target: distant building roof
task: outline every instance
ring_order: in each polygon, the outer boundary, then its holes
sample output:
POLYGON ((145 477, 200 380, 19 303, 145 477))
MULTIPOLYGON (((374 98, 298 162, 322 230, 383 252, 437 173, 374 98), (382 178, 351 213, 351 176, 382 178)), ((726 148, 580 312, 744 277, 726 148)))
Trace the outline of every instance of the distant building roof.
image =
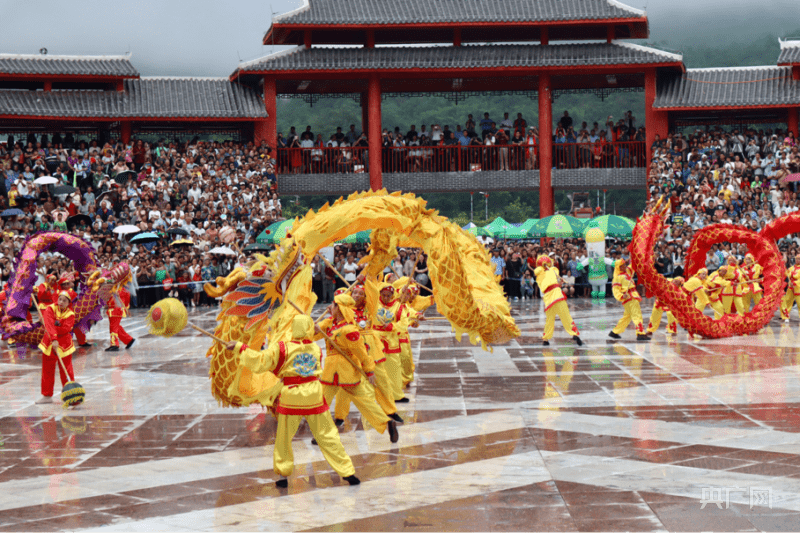
POLYGON ((544 68, 550 67, 631 64, 682 63, 682 56, 647 47, 626 43, 615 42, 611 43, 596 43, 552 45, 480 45, 433 47, 322 48, 307 48, 300 47, 241 64, 233 75, 264 71, 345 70, 444 69, 472 69, 514 67, 544 68))
POLYGON ((130 62, 129 56, 79 56, 28 54, 0 54, 0 74, 71 76, 137 77, 139 73, 130 62))
POLYGON ((267 116, 262 96, 252 89, 232 82, 225 78, 142 78, 125 80, 124 92, 110 91, 70 90, 60 91, 0 90, 0 115, 55 117, 112 118, 142 117, 161 118, 169 117, 204 118, 263 118, 267 116))
POLYGON ((644 12, 613 0, 446 0, 417 0, 400 4, 394 0, 304 0, 304 5, 298 9, 275 18, 274 23, 284 25, 383 24, 447 23, 462 22, 533 22, 599 19, 645 18, 644 12))
POLYGON ((781 52, 777 64, 782 65, 800 64, 800 40, 789 40, 785 41, 779 41, 780 43, 781 52))
POLYGON ((654 108, 691 108, 795 105, 800 104, 800 81, 793 80, 791 67, 763 66, 759 67, 748 67, 687 69, 685 75, 659 79, 654 108))

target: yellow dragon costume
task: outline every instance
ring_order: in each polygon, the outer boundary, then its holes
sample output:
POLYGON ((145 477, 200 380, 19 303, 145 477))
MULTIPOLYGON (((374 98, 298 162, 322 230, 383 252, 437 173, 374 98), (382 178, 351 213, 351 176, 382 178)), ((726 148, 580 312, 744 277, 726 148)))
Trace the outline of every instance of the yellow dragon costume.
MULTIPOLYGON (((519 336, 520 332, 510 314, 510 308, 494 275, 494 268, 484 247, 459 227, 426 207, 426 202, 412 194, 390 193, 384 191, 355 193, 315 212, 311 210, 302 218, 297 218, 287 235, 269 256, 257 255, 247 269, 236 269, 226 277, 217 279, 217 287, 206 283, 205 290, 211 297, 224 297, 215 335, 225 341, 235 341, 260 348, 269 334, 270 344, 279 341, 291 341, 292 319, 299 314, 287 300, 308 312, 317 300, 311 289, 312 277, 311 261, 320 249, 361 230, 373 229, 369 253, 362 261, 368 276, 376 278, 396 255, 398 246, 422 248, 428 256, 428 265, 438 311, 448 319, 458 337, 467 333, 471 342, 489 349, 492 344, 503 344, 519 336)), ((208 351, 212 394, 224 406, 246 406, 255 402, 271 407, 281 389, 281 381, 271 372, 256 372, 242 365, 238 355, 216 341, 208 351)))

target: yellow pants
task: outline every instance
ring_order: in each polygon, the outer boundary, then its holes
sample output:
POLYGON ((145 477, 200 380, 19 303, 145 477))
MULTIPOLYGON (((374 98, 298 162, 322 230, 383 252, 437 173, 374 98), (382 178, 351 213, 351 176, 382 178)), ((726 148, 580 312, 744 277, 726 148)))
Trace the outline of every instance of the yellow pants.
POLYGON ((329 412, 305 416, 278 414, 278 423, 274 449, 274 472, 280 476, 287 477, 292 474, 294 468, 293 453, 291 442, 299 427, 301 420, 305 418, 313 435, 317 442, 320 450, 331 467, 342 477, 347 477, 355 474, 355 470, 352 462, 341 442, 338 431, 335 426, 329 412))
POLYGON ((753 307, 758 304, 762 297, 762 292, 755 293, 749 292, 742 297, 743 301, 744 311, 747 312, 751 309, 751 302, 753 307))
POLYGON ((744 316, 745 310, 743 300, 741 296, 729 296, 723 295, 722 300, 723 308, 726 314, 731 314, 733 306, 735 306, 737 312, 740 316, 744 316))
POLYGON ((566 301, 563 300, 556 303, 546 310, 546 320, 543 335, 543 341, 547 341, 554 336, 555 321, 557 315, 560 320, 562 325, 569 335, 574 336, 580 335, 572 318, 566 301))
POLYGON ((701 303, 698 299, 695 306, 701 313, 704 312, 706 306, 710 306, 714 311, 714 316, 715 320, 720 319, 724 314, 724 310, 723 305, 721 300, 713 301, 709 301, 705 303, 701 303))
POLYGON ((385 367, 388 374, 393 400, 397 401, 405 397, 404 396, 402 381, 402 373, 401 354, 399 353, 385 353, 386 357, 385 367))
POLYGON ((365 420, 376 429, 379 433, 383 433, 386 429, 389 419, 376 402, 375 393, 373 387, 362 378, 361 383, 354 387, 343 387, 323 384, 323 392, 326 402, 330 405, 335 396, 340 392, 349 396, 349 399, 353 401, 365 420))
POLYGON ((414 372, 415 368, 411 346, 410 342, 402 342, 400 345, 401 349, 400 358, 401 362, 402 384, 405 388, 414 378, 414 372))
POLYGON ((793 306, 796 303, 798 307, 798 311, 800 312, 800 294, 795 294, 794 290, 790 288, 787 291, 783 299, 780 307, 782 319, 788 319, 793 306))
MULTIPOLYGON (((658 330, 664 311, 659 307, 654 305, 651 315, 647 330, 648 333, 652 333, 658 330)), ((673 334, 677 333, 677 323, 674 316, 671 311, 667 311, 667 334, 673 334)))
MULTIPOLYGON (((374 390, 375 399, 385 414, 390 415, 397 412, 388 375, 385 368, 385 363, 377 363, 374 371, 376 383, 374 390)), ((341 389, 336 393, 335 418, 343 420, 347 417, 350 409, 351 399, 351 395, 341 389)))
POLYGON ((642 335, 645 333, 639 300, 632 300, 624 304, 624 312, 623 316, 612 331, 618 335, 624 332, 632 321, 633 322, 637 335, 642 335))

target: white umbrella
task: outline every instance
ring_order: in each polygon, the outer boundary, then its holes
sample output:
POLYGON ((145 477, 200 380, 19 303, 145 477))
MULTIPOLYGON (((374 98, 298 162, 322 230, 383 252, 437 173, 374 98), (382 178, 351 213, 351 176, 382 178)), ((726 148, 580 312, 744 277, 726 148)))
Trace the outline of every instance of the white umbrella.
POLYGON ((113 231, 114 233, 123 234, 137 233, 141 231, 137 226, 133 225, 123 225, 121 226, 115 227, 113 231))
POLYGON ((237 254, 231 248, 227 247, 216 247, 212 249, 207 253, 215 254, 226 255, 236 256, 237 254))
POLYGON ((57 178, 50 176, 41 176, 43 177, 36 178, 34 181, 35 184, 42 185, 47 185, 56 184, 60 182, 57 178))

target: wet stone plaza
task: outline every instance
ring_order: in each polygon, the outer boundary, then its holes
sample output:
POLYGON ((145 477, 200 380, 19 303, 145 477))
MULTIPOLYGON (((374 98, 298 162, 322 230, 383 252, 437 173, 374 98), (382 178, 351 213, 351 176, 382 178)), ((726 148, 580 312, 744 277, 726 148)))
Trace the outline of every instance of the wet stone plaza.
MULTIPOLYGON (((650 342, 636 342, 632 327, 616 342, 606 336, 623 311, 617 302, 569 301, 585 344, 579 348, 559 329, 549 348, 540 345, 544 314, 539 300, 512 305, 522 337, 489 353, 455 339, 447 322, 436 314, 411 335, 418 373, 399 412, 405 420, 397 445, 363 424, 354 406, 341 429, 341 440, 354 462, 361 486, 351 487, 331 470, 303 424, 293 444, 297 466, 287 489, 276 489, 271 456, 277 423, 262 408, 222 409, 211 396, 206 351, 210 342, 189 329, 168 340, 148 335, 141 309, 122 322, 138 342, 128 351, 107 353, 108 323, 103 320, 88 336, 95 345, 74 355, 76 378, 87 390, 87 403, 66 411, 57 402, 38 406, 41 354, 1 346, 0 368, 0 531, 122 530, 127 531, 615 531, 797 531, 800 524, 800 323, 775 320, 757 336, 721 340, 693 340, 682 330, 672 339, 661 328, 650 342)), ((192 321, 213 330, 216 310, 190 310, 192 321)), ((648 317, 651 299, 641 306, 648 317)))

